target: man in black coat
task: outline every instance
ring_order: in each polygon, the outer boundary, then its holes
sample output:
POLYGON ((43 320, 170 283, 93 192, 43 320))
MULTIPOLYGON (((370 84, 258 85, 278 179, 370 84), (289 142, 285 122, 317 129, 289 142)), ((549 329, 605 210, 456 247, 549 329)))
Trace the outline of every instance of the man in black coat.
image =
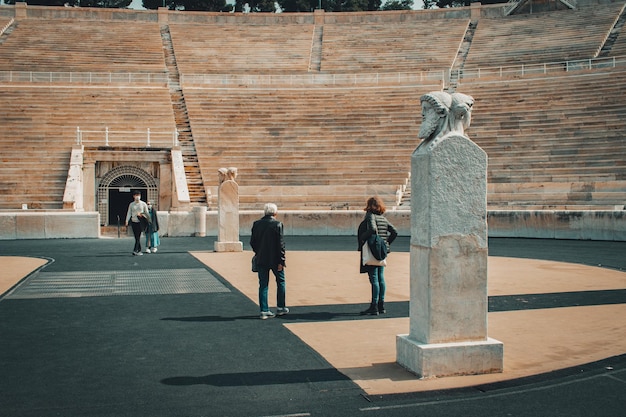
POLYGON ((259 295, 260 317, 262 320, 276 316, 269 308, 268 299, 269 272, 272 271, 276 279, 277 285, 277 314, 282 315, 286 314, 290 311, 285 305, 285 296, 286 292, 285 275, 286 262, 285 253, 285 246, 283 234, 283 224, 275 219, 277 212, 277 207, 274 203, 269 203, 264 206, 264 217, 254 222, 252 229, 252 235, 250 240, 250 244, 255 254, 259 280, 259 295))

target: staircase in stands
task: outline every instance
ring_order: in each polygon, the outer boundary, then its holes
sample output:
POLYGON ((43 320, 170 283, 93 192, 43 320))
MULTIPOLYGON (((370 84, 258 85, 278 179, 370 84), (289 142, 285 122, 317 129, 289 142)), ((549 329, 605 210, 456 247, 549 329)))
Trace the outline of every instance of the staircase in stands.
POLYGON ((206 194, 199 164, 184 96, 180 83, 180 76, 177 65, 170 33, 168 26, 161 26, 161 37, 163 41, 163 47, 166 65, 168 71, 169 83, 168 82, 176 126, 178 133, 178 138, 183 157, 191 204, 206 204, 207 201, 206 194))

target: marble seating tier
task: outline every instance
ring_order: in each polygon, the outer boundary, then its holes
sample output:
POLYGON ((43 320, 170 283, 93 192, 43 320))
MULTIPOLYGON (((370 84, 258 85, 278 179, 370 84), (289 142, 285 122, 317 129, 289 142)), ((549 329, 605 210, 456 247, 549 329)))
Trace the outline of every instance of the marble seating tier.
POLYGON ((62 86, 49 86, 42 88, 31 86, 0 85, 0 94, 4 99, 0 101, 0 146, 2 150, 0 169, 0 209, 21 209, 22 204, 28 204, 29 208, 50 209, 60 209, 63 205, 63 196, 69 165, 70 152, 77 139, 77 126, 83 131, 82 139, 85 146, 105 146, 105 130, 108 126, 111 146, 144 147, 147 141, 147 128, 152 130, 153 146, 157 146, 158 141, 171 147, 174 123, 168 89, 164 88, 113 88, 102 86, 94 88, 86 88, 62 86))
POLYGON ((479 19, 465 64, 465 68, 493 67, 526 64, 549 63, 581 59, 588 59, 595 56, 618 16, 624 3, 606 3, 601 6, 583 6, 573 10, 564 10, 545 13, 512 15, 505 17, 479 19))
POLYGON ((2 44, 0 51, 0 71, 73 72, 102 72, 165 73, 165 64, 158 24, 137 22, 54 19, 27 19, 14 22, 15 28, 2 44))

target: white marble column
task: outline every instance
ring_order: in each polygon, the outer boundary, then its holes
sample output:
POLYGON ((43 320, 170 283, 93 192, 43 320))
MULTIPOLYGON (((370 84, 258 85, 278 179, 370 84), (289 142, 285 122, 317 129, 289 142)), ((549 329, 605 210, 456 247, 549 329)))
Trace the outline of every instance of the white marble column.
POLYGON ((464 135, 450 134, 424 143, 416 149, 412 156, 411 197, 410 334, 397 336, 397 362, 421 377, 460 375, 501 372, 503 368, 503 344, 487 336, 487 263, 488 255, 487 232, 487 154, 464 135))

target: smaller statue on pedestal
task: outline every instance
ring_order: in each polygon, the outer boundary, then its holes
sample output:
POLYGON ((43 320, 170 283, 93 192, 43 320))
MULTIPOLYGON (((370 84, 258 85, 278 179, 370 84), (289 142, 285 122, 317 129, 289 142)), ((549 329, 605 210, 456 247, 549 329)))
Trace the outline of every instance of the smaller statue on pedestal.
POLYGON ((218 192, 218 241, 215 243, 214 250, 218 252, 236 252, 243 251, 243 244, 239 239, 239 194, 238 185, 235 180, 237 176, 237 168, 233 167, 218 169, 218 179, 219 183, 218 192))

